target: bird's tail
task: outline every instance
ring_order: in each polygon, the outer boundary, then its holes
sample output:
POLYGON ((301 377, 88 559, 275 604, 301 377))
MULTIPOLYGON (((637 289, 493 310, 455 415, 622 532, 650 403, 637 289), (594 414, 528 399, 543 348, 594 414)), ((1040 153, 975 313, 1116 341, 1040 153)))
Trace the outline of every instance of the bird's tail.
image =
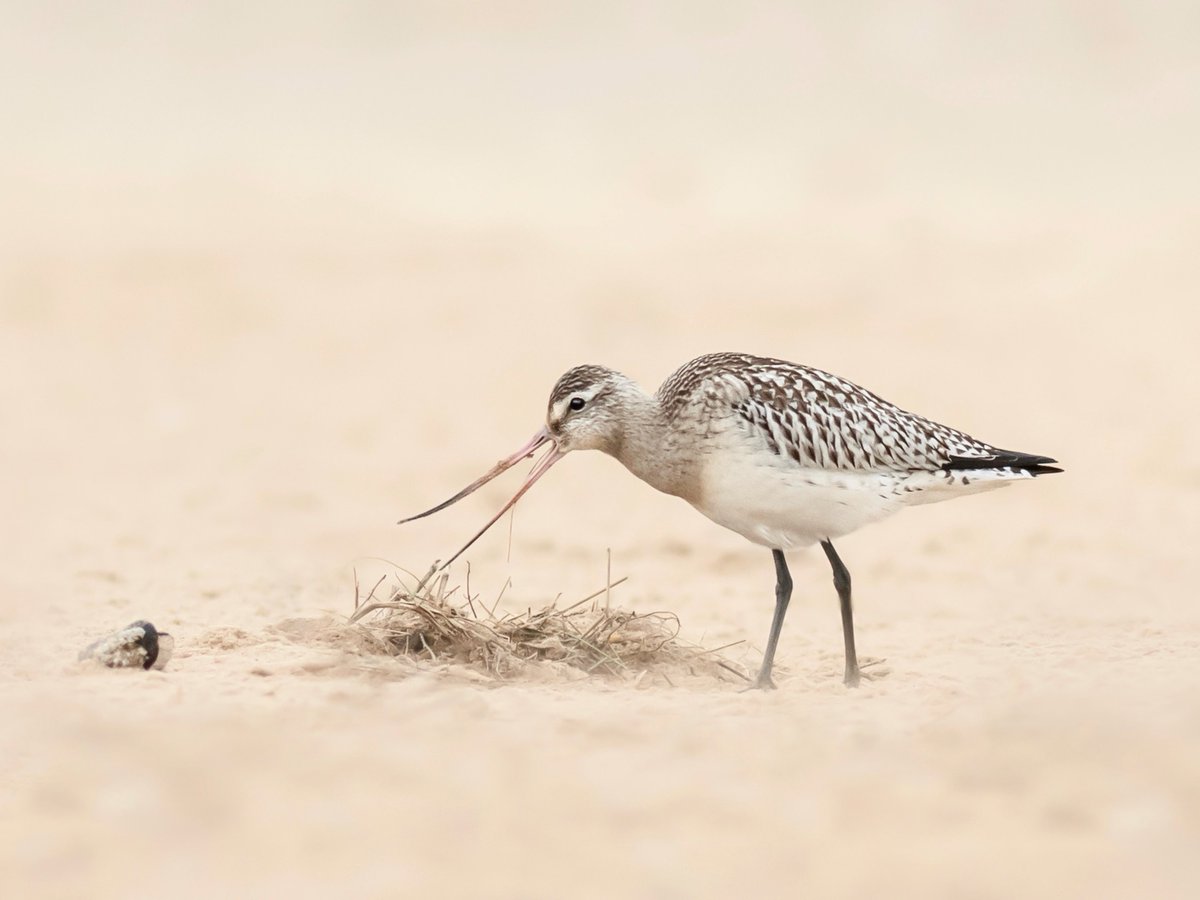
POLYGON ((946 471, 967 470, 984 470, 1007 469, 1026 472, 1033 476, 1060 473, 1064 470, 1055 465, 1058 461, 1050 457, 1010 451, 998 450, 988 456, 951 456, 949 461, 941 467, 946 471))

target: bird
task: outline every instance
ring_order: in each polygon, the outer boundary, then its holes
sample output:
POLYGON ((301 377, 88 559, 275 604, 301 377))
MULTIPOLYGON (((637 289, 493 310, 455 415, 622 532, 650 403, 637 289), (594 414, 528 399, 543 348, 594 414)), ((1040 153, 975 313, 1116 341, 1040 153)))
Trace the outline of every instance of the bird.
POLYGON ((616 459, 635 476, 661 492, 684 499, 707 518, 772 552, 775 578, 775 606, 762 663, 752 687, 770 690, 777 646, 793 587, 785 553, 819 544, 830 564, 841 613, 845 659, 843 684, 856 688, 863 676, 856 652, 850 574, 832 542, 907 507, 951 499, 1062 471, 1052 457, 1004 450, 904 409, 846 379, 809 366, 745 353, 714 353, 697 357, 679 368, 652 394, 622 373, 601 365, 578 365, 560 376, 550 392, 544 426, 523 446, 451 498, 400 523, 411 522, 445 509, 549 444, 517 492, 442 568, 456 560, 560 460, 573 451, 598 450, 616 459))

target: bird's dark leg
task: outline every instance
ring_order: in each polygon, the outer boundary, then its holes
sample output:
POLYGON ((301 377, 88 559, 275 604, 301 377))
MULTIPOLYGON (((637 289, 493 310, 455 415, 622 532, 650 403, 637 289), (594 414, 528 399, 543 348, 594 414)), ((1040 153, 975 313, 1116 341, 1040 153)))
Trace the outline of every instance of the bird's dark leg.
POLYGON ((759 689, 774 689, 775 685, 771 677, 774 656, 791 594, 793 585, 784 554, 781 550, 776 549, 772 551, 776 570, 776 606, 762 665, 754 686, 759 689))
POLYGON ((856 654, 851 597, 851 576, 830 541, 826 539, 820 543, 832 567, 834 584, 840 600, 845 649, 845 664, 844 683, 850 687, 858 687, 860 680, 860 673, 856 654))

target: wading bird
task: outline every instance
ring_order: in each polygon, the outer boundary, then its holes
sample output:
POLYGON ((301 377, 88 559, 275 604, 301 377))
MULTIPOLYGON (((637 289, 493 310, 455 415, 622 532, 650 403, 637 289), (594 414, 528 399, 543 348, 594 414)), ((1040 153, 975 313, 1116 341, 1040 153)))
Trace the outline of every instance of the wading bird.
POLYGON ((856 686, 860 679, 853 629, 850 575, 831 541, 908 506, 950 499, 1059 471, 1050 457, 1003 450, 909 412, 844 379, 807 366, 745 354, 721 353, 702 356, 677 369, 651 396, 623 374, 601 366, 581 365, 561 375, 550 394, 545 425, 528 443, 450 499, 401 523, 427 516, 453 504, 547 444, 551 446, 510 501, 446 563, 453 562, 518 501, 541 476, 570 451, 592 449, 607 453, 652 487, 685 500, 711 520, 772 551, 776 577, 775 610, 756 687, 772 688, 773 659, 793 587, 784 552, 819 542, 830 563, 841 608, 845 653, 844 684, 856 686))

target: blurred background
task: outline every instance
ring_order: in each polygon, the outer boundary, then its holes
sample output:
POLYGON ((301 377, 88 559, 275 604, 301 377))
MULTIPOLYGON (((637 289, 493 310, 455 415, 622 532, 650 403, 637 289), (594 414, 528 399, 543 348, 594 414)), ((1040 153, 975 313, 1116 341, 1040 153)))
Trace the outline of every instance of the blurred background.
MULTIPOLYGON (((218 482, 251 464, 278 479, 282 462, 298 468, 284 493, 329 503, 329 487, 364 490, 394 517, 428 501, 421 455, 436 449, 454 476, 468 475, 533 432, 554 377, 577 362, 605 362, 652 386, 689 357, 716 349, 742 349, 823 366, 995 442, 1071 458, 1074 466, 1135 466, 1171 485, 1198 480, 1175 407, 1191 408, 1198 397, 1194 363, 1200 83, 1193 4, 569 4, 6 4, 0 56, 3 115, 0 303, 5 345, 4 428, 7 471, 59 454, 51 481, 21 496, 33 508, 96 500, 109 527, 118 526, 129 491, 194 490, 194 503, 219 502, 218 482), (182 478, 146 481, 147 466, 191 467, 182 478), (252 422, 264 432, 248 445, 236 440, 252 422), (1116 408, 1115 382, 1137 399, 1116 408)), ((176 523, 203 542, 205 515, 176 523)), ((13 523, 15 541, 41 532, 13 523)))
MULTIPOLYGON (((1102 891, 1161 875, 1163 896, 1181 884, 1185 838, 1200 829, 1195 697, 1200 618, 1194 606, 1196 509, 1200 232, 1200 6, 1183 2, 932 3, 0 3, 0 544, 0 623, 11 734, 11 871, 76 887, 119 869, 94 821, 139 831, 173 863, 184 838, 216 861, 205 874, 294 890, 341 882, 349 856, 335 851, 308 880, 296 860, 345 840, 302 818, 274 838, 271 869, 243 868, 238 854, 259 827, 237 798, 252 784, 265 811, 342 798, 344 820, 372 821, 375 781, 340 779, 367 740, 373 765, 403 784, 466 737, 508 748, 422 837, 439 842, 488 807, 484 837, 512 835, 504 800, 552 806, 567 756, 636 780, 648 765, 679 767, 687 828, 673 815, 675 794, 615 809, 602 789, 576 795, 576 832, 546 812, 527 839, 605 841, 616 828, 647 855, 615 864, 614 878, 664 897, 702 894, 679 871, 700 857, 706 885, 778 888, 798 852, 812 885, 857 896, 885 887, 948 894, 979 885, 1060 895, 1093 877, 1102 891), (794 672, 790 699, 727 703, 728 696, 645 700, 679 745, 604 693, 476 692, 432 684, 399 697, 373 685, 248 675, 285 650, 212 629, 257 635, 289 616, 349 609, 353 578, 379 556, 421 571, 468 536, 512 486, 496 484, 462 507, 401 531, 392 522, 449 495, 539 428, 553 379, 578 362, 607 363, 651 388, 693 355, 741 350, 818 365, 991 442, 1064 460, 1069 474, 995 495, 922 510, 848 540, 843 550, 859 589, 861 647, 894 663, 867 713, 836 686, 837 614, 823 561, 804 554, 795 563, 800 594, 781 651, 794 672), (172 735, 127 770, 130 737, 111 724, 132 683, 79 678, 65 664, 95 634, 142 616, 180 635, 175 680, 156 681, 137 722, 170 716, 172 735), (227 738, 272 765, 237 769, 216 813, 194 774, 227 738), (780 820, 710 788, 746 783, 744 800, 809 795, 809 818, 780 820), (912 869, 955 831, 962 865, 931 884, 912 869), (385 744, 433 709, 447 731, 392 758, 385 744), (739 742, 786 729, 803 772, 739 742), (827 847, 849 841, 878 851, 879 870, 863 873, 827 847), (656 829, 680 827, 676 857, 653 849, 656 829), (862 771, 886 772, 869 804, 855 785, 862 771), (754 876, 713 853, 737 845, 754 876), (520 719, 532 716, 547 744, 533 749, 520 719), (582 737, 575 716, 607 723, 582 737), (288 749, 308 745, 308 769, 288 749), (340 744, 320 725, 340 721, 340 744)), ((629 605, 676 610, 693 640, 744 641, 753 660, 769 624, 771 572, 760 553, 595 454, 558 466, 505 525, 471 551, 477 588, 524 605, 602 586, 609 547, 629 605)), ((364 891, 391 884, 387 867, 358 873, 364 891)), ((437 882, 417 864, 411 883, 437 882)))
MULTIPOLYGON (((1194 360, 1200 87, 1197 12, 1191 4, 609 4, 8 4, 4 8, 0 319, 4 327, 3 461, 23 514, 6 523, 18 557, 60 559, 96 534, 148 540, 144 517, 173 516, 160 553, 267 552, 255 514, 292 529, 298 556, 336 565, 353 555, 443 556, 468 526, 456 515, 400 534, 383 525, 447 492, 533 433, 556 375, 578 362, 606 362, 651 387, 692 355, 728 348, 790 358, 838 372, 919 411, 1001 444, 1071 459, 1076 504, 1113 503, 1112 470, 1140 472, 1169 497, 1134 491, 1110 508, 1155 521, 1180 484, 1198 485, 1189 420, 1166 411, 1200 401, 1194 360)), ((605 460, 585 459, 554 485, 568 501, 526 503, 563 540, 601 547, 645 495, 605 460), (574 511, 600 518, 594 534, 574 511)), ((723 539, 687 511, 658 504, 682 543, 723 539)), ((977 512, 934 511, 967 528, 977 512)))

